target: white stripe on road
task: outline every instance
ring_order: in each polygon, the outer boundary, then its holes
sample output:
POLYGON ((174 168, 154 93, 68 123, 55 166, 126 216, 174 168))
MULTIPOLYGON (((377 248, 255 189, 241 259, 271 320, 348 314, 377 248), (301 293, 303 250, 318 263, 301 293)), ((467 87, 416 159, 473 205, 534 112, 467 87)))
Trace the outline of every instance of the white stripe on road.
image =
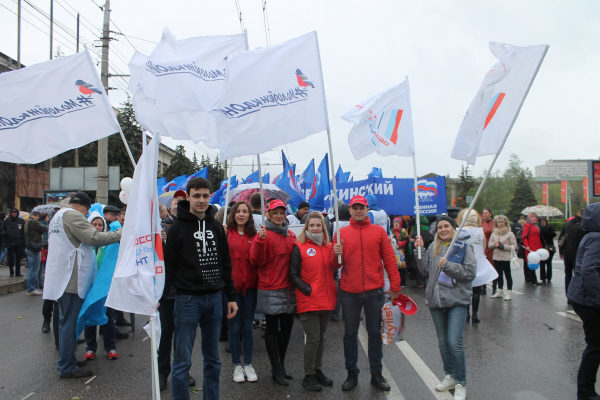
POLYGON ((581 322, 583 321, 573 312, 571 311, 567 312, 558 312, 556 313, 564 317, 569 318, 576 321, 581 322))
POLYGON ((415 370, 427 387, 437 399, 444 400, 450 400, 454 397, 448 392, 439 392, 435 390, 435 386, 440 383, 439 379, 436 376, 408 343, 408 342, 404 340, 396 343, 396 345, 415 370))
MULTIPOLYGON (((384 363, 382 362, 383 375, 387 377, 388 382, 391 388, 389 392, 385 392, 387 398, 395 400, 405 400, 405 398, 402 394, 392 375, 384 363)), ((365 354, 368 354, 368 335, 365 328, 361 323, 361 328, 358 332, 358 338, 365 354)))
POLYGON ((83 384, 87 385, 88 384, 96 378, 96 375, 95 375, 83 384))
POLYGON ((25 400, 32 396, 34 393, 35 392, 31 392, 31 393, 21 399, 21 400, 25 400))

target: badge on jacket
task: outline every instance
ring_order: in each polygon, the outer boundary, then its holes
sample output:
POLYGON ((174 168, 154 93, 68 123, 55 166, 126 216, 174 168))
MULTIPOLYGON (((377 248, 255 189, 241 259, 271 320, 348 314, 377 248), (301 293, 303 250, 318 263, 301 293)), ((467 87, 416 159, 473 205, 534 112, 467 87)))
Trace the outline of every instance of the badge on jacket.
POLYGON ((309 248, 306 250, 306 254, 309 256, 315 256, 316 254, 316 250, 313 248, 309 248))

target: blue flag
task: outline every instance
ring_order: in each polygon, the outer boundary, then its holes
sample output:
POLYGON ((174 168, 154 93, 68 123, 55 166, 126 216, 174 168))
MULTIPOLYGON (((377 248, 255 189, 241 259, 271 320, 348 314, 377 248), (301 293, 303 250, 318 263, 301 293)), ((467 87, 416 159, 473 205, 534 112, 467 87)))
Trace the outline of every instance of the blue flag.
POLYGON ((160 191, 161 193, 164 192, 176 191, 180 186, 181 184, 185 182, 187 178, 187 177, 186 173, 175 178, 163 186, 160 191))
POLYGON ((337 168, 335 179, 336 177, 336 182, 337 184, 344 183, 348 182, 350 177, 350 172, 344 172, 341 166, 342 165, 338 165, 338 170, 337 168))
POLYGON ((259 175, 258 170, 256 170, 246 177, 243 181, 244 184, 258 182, 259 178, 259 175))
POLYGON ((328 210, 331 206, 331 185, 329 175, 328 153, 325 155, 316 171, 316 195, 311 197, 308 201, 311 209, 320 210, 318 211, 328 210))
POLYGON ((308 165, 305 170, 299 177, 297 181, 300 189, 301 189, 305 199, 309 200, 315 197, 317 189, 316 186, 317 181, 315 172, 314 159, 312 159, 308 165))
POLYGON ((200 178, 208 179, 208 167, 204 167, 204 168, 188 176, 177 188, 177 190, 180 189, 186 191, 187 189, 188 182, 192 180, 192 179, 202 177, 200 178))
POLYGON ((382 168, 372 167, 372 169, 370 173, 368 174, 368 178, 383 178, 382 172, 382 168))
POLYGON ((281 175, 276 179, 275 184, 276 185, 287 193, 290 197, 289 203, 296 208, 300 202, 305 200, 304 197, 298 188, 296 184, 295 173, 295 164, 290 165, 282 149, 283 171, 281 175))
POLYGON ((262 183, 269 183, 270 179, 270 173, 266 173, 263 177, 262 183))
MULTIPOLYGON (((219 204, 220 206, 224 206, 226 201, 226 193, 228 180, 224 179, 221 183, 219 190, 215 191, 211 197, 211 204, 219 204)), ((238 181, 236 176, 231 176, 231 186, 230 190, 231 190, 238 186, 238 181)))
POLYGON ((157 191, 159 194, 164 192, 163 191, 162 189, 167 183, 166 177, 162 177, 157 179, 157 191))
MULTIPOLYGON (((86 326, 101 326, 108 322, 105 303, 111 284, 117 261, 119 250, 119 242, 117 242, 106 246, 102 249, 104 253, 98 273, 96 278, 81 307, 77 323, 77 332, 76 336, 78 337, 86 326)), ((118 220, 110 224, 110 230, 115 231, 122 227, 118 220)))

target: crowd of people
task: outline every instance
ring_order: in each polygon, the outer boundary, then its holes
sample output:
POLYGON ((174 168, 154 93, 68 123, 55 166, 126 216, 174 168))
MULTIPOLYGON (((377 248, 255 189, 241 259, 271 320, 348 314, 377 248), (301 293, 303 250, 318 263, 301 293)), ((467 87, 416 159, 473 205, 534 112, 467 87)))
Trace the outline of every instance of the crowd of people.
MULTIPOLYGON (((413 279, 415 288, 425 288, 425 298, 437 335, 445 377, 434 389, 441 392, 454 389, 454 399, 466 399, 467 374, 463 335, 465 323, 480 323, 479 304, 489 282, 492 286, 491 298, 511 301, 515 255, 521 258, 525 281, 531 285, 549 284, 552 279, 552 256, 557 250, 565 263, 565 288, 569 302, 583 321, 587 345, 578 375, 578 398, 595 398, 594 385, 599 359, 600 283, 598 279, 598 205, 590 205, 564 224, 555 246, 556 233, 546 219, 532 213, 511 224, 505 215, 493 216, 491 209, 454 212, 429 219, 421 215, 419 235, 413 217, 389 216, 377 206, 376 196, 354 196, 348 204, 339 204, 340 224, 336 227, 325 213, 311 211, 307 202, 300 203, 296 212, 288 215, 288 205, 278 198, 266 203, 263 217, 259 195, 229 205, 226 212, 210 204, 211 187, 207 179, 197 178, 175 193, 170 208, 161 204, 166 281, 159 307, 161 318, 161 338, 158 351, 159 389, 165 389, 170 375, 173 399, 187 399, 195 380, 190 374, 192 349, 200 326, 203 363, 203 398, 219 399, 219 379, 222 366, 218 343, 226 330, 234 383, 255 382, 260 379, 253 365, 254 329, 264 319, 264 341, 274 384, 288 386, 293 376, 284 364, 294 322, 297 317, 305 334, 303 387, 313 392, 334 385, 323 364, 328 322, 344 319, 343 347, 347 376, 340 388, 348 392, 359 384, 358 351, 358 329, 363 316, 368 338, 368 355, 371 386, 386 392, 391 387, 382 373, 381 309, 386 299, 395 299, 403 286, 413 279), (551 257, 540 265, 540 276, 527 266, 528 255, 544 247, 551 257), (480 272, 493 267, 498 274, 495 280, 474 286, 480 272), (297 237, 290 225, 302 226, 297 237)), ((27 255, 27 295, 44 295, 42 332, 49 332, 53 314, 55 343, 59 352, 58 369, 60 378, 75 378, 93 375, 84 362, 95 359, 97 350, 97 326, 85 328, 86 353, 83 361, 76 360, 77 317, 99 267, 103 268, 104 246, 119 242, 125 213, 109 205, 101 213, 89 211, 92 199, 81 191, 50 213, 32 211, 26 223, 13 208, 0 227, 2 246, 6 250, 11 276, 20 276, 20 258, 27 255)), ((99 328, 108 359, 117 360, 115 323, 125 320, 121 312, 107 308, 107 322, 99 328)))

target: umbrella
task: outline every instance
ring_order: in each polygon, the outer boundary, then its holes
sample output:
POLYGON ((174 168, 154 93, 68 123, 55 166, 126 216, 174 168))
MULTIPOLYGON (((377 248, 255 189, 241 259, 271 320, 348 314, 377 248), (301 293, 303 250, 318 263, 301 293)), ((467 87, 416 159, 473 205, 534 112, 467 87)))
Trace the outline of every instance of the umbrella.
POLYGON ((171 191, 160 194, 158 197, 159 204, 164 205, 170 208, 171 203, 174 195, 176 191, 171 191))
MULTIPOLYGON (((242 184, 231 190, 230 197, 231 195, 231 201, 244 201, 248 202, 252 194, 260 191, 259 184, 258 182, 254 183, 242 184)), ((273 184, 263 184, 263 191, 265 199, 265 203, 273 199, 280 199, 286 203, 289 201, 290 197, 285 191, 273 184)))
POLYGON ((50 220, 54 215, 60 208, 58 205, 52 204, 46 204, 44 205, 39 205, 33 208, 32 212, 33 211, 39 212, 43 214, 48 214, 50 220))
POLYGON ((558 208, 546 205, 535 205, 537 206, 532 206, 524 208, 520 214, 527 215, 532 212, 539 216, 547 217, 551 217, 562 216, 563 214, 558 208))

